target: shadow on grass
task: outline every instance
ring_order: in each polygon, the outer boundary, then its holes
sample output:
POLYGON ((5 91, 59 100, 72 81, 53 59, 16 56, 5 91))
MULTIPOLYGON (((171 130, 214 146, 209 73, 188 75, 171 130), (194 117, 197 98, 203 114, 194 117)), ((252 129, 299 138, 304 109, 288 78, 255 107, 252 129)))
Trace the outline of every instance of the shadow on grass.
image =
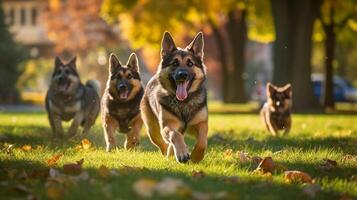
POLYGON ((245 147, 253 151, 259 151, 270 150, 274 152, 282 150, 288 148, 298 148, 304 151, 309 150, 326 149, 337 150, 341 151, 346 154, 356 154, 357 152, 356 146, 357 142, 357 138, 345 136, 343 137, 336 137, 312 138, 300 137, 302 138, 294 137, 281 137, 283 136, 278 137, 268 136, 262 140, 255 140, 253 137, 237 138, 237 136, 242 135, 248 135, 244 133, 248 132, 250 131, 242 131, 242 133, 217 133, 208 138, 209 145, 215 147, 229 147, 233 149, 237 148, 241 149, 245 147))
MULTIPOLYGON (((64 194, 63 199, 120 199, 136 199, 140 198, 134 193, 133 184, 138 180, 144 178, 153 179, 159 181, 167 177, 180 179, 193 191, 197 191, 213 195, 223 191, 228 193, 223 199, 302 199, 307 197, 301 191, 301 185, 279 183, 263 177, 239 178, 237 182, 231 182, 227 181, 227 177, 213 176, 207 175, 202 178, 194 178, 189 174, 168 169, 157 170, 153 169, 141 168, 126 170, 120 167, 117 169, 118 175, 105 178, 99 176, 98 168, 90 168, 86 167, 84 162, 84 170, 89 173, 90 179, 86 181, 80 181, 76 184, 63 182, 64 190, 64 194)), ((38 181, 28 181, 27 178, 20 178, 21 173, 16 174, 15 177, 9 180, 8 171, 16 169, 19 172, 26 172, 29 176, 39 171, 46 171, 48 168, 41 163, 24 160, 14 160, 8 159, 0 164, 0 180, 10 182, 7 186, 0 188, 0 196, 15 197, 25 197, 25 194, 14 192, 11 188, 15 185, 22 184, 29 188, 38 197, 46 198, 46 189, 45 184, 48 173, 41 177, 31 178, 38 181)), ((337 199, 339 194, 335 192, 329 192, 323 191, 318 193, 315 199, 337 199)), ((155 199, 190 199, 190 196, 180 196, 176 194, 172 196, 164 197, 155 196, 155 199)), ((63 169, 59 168, 60 172, 63 169)))

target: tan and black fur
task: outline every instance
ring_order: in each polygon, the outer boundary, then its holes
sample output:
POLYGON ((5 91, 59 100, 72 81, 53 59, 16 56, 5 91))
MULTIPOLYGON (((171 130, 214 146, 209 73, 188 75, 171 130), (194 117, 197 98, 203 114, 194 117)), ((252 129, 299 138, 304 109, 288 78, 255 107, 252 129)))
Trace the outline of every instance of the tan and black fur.
POLYGON ((51 78, 49 89, 46 96, 45 103, 47 113, 52 130, 55 136, 62 137, 64 133, 62 125, 62 121, 66 121, 73 120, 68 132, 68 136, 71 137, 77 133, 79 126, 83 126, 82 134, 86 135, 95 122, 100 110, 100 97, 99 99, 100 87, 99 82, 94 80, 89 80, 84 86, 81 82, 76 67, 76 58, 73 58, 69 63, 65 64, 56 56, 55 63, 55 68, 51 78))
POLYGON ((267 101, 261 110, 261 116, 264 123, 269 132, 273 134, 274 136, 277 135, 279 130, 284 130, 284 134, 288 134, 291 128, 292 121, 291 118, 292 94, 291 84, 287 84, 282 87, 278 87, 270 83, 267 83, 266 90, 267 97, 267 101))
POLYGON ((131 149, 139 144, 140 132, 142 125, 142 120, 140 114, 140 102, 144 93, 144 90, 141 83, 138 61, 135 53, 132 53, 130 56, 126 65, 122 65, 118 59, 114 54, 110 54, 109 65, 109 75, 105 91, 102 100, 102 122, 106 144, 106 150, 109 151, 115 146, 115 139, 114 135, 117 129, 122 133, 126 134, 126 140, 124 146, 127 149, 131 149))
POLYGON ((147 132, 153 144, 157 146, 161 151, 163 155, 169 156, 173 153, 178 162, 186 162, 190 159, 195 162, 201 161, 204 157, 204 153, 207 147, 208 118, 206 90, 204 84, 206 77, 206 69, 203 62, 203 50, 204 44, 202 32, 198 33, 194 40, 185 49, 177 48, 170 34, 166 31, 162 40, 161 61, 156 74, 151 79, 146 87, 144 96, 141 105, 142 118, 147 129, 147 132), (191 155, 184 140, 184 133, 187 131, 193 133, 197 140, 191 155))

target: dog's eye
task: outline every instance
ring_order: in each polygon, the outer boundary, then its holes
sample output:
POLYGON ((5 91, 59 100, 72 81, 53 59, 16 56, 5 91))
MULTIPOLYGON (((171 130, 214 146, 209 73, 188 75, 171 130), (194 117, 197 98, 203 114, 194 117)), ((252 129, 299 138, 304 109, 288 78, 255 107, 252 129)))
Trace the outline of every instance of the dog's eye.
POLYGON ((191 67, 195 64, 190 60, 188 60, 187 62, 187 66, 191 67))
POLYGON ((127 79, 132 79, 133 78, 132 74, 129 73, 127 76, 127 79))
POLYGON ((175 59, 172 65, 175 67, 178 67, 179 66, 179 62, 178 59, 175 59))

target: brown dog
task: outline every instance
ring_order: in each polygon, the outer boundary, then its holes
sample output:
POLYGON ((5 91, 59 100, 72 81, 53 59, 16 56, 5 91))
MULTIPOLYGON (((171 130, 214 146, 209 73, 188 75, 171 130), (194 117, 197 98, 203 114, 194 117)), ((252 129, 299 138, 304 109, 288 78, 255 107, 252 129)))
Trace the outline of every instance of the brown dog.
POLYGON ((134 52, 130 56, 126 65, 122 65, 118 59, 114 54, 111 54, 109 61, 109 75, 105 91, 102 98, 102 121, 106 144, 106 150, 109 151, 115 146, 115 141, 114 134, 118 127, 120 132, 126 134, 125 149, 131 149, 138 145, 140 137, 140 131, 142 126, 142 122, 140 114, 140 102, 144 93, 144 91, 141 82, 138 61, 134 52))
POLYGON ((170 34, 166 31, 162 40, 161 59, 161 63, 156 74, 151 79, 146 87, 144 96, 141 105, 142 117, 147 129, 147 132, 153 144, 157 146, 163 154, 168 156, 174 153, 175 157, 178 162, 187 162, 191 157, 194 162, 201 161, 204 156, 204 152, 207 146, 208 118, 206 90, 204 84, 206 77, 206 70, 203 61, 203 48, 204 44, 202 32, 198 33, 194 40, 184 49, 177 48, 170 34), (189 131, 195 135, 197 140, 194 148, 190 156, 187 146, 184 140, 184 135, 185 131, 189 131))
POLYGON ((269 132, 276 136, 279 130, 284 130, 284 135, 290 132, 292 122, 291 117, 292 93, 291 86, 289 83, 282 87, 278 87, 268 82, 266 88, 267 97, 267 101, 261 110, 261 116, 264 123, 269 132))

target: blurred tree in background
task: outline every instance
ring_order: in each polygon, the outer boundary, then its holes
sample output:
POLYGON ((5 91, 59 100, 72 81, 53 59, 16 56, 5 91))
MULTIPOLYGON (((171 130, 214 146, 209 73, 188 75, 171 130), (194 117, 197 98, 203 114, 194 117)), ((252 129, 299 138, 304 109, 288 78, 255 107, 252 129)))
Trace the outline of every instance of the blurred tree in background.
POLYGON ((274 19, 276 38, 274 45, 274 50, 273 57, 274 62, 273 81, 275 83, 281 85, 288 83, 292 83, 293 87, 293 105, 296 110, 302 110, 314 108, 318 105, 312 89, 311 74, 312 70, 311 66, 312 44, 312 40, 313 26, 319 12, 322 0, 271 0, 272 12, 274 19))
MULTIPOLYGON (((162 1, 148 0, 139 0, 135 1, 121 0, 104 0, 102 8, 102 16, 109 22, 113 22, 120 21, 120 30, 123 37, 128 40, 133 48, 137 49, 142 48, 147 57, 155 57, 159 59, 158 53, 160 48, 160 42, 164 31, 168 30, 174 34, 175 39, 181 42, 187 40, 187 36, 193 36, 199 30, 204 30, 207 41, 207 36, 212 36, 215 42, 214 49, 206 51, 208 56, 212 52, 217 52, 221 75, 221 82, 222 100, 226 103, 241 103, 247 101, 245 89, 246 74, 245 71, 245 58, 246 44, 248 37, 256 41, 265 37, 261 35, 273 35, 272 30, 271 16, 268 4, 264 2, 260 3, 254 0, 249 1, 231 0, 214 1, 198 0, 191 1, 185 0, 162 1), (264 21, 260 18, 256 16, 265 16, 264 21), (252 22, 248 27, 247 20, 251 20, 252 22)), ((156 60, 148 65, 152 68, 155 69, 159 60, 156 60)), ((210 58, 206 55, 206 60, 210 58)))
MULTIPOLYGON (((335 104, 333 94, 334 86, 333 82, 334 70, 335 50, 336 52, 337 41, 338 37, 343 30, 344 29, 348 29, 351 33, 349 34, 356 34, 357 30, 354 31, 350 25, 348 24, 351 19, 357 20, 357 5, 356 1, 352 0, 339 1, 335 0, 324 0, 323 5, 322 3, 319 19, 323 29, 325 36, 324 42, 325 50, 325 72, 324 85, 322 99, 323 106, 327 108, 334 108, 335 104)), ((340 68, 341 73, 343 73, 346 64, 343 64, 340 68)))
POLYGON ((0 60, 0 103, 13 103, 19 101, 19 96, 18 92, 16 88, 16 84, 17 80, 21 73, 21 71, 19 68, 19 63, 26 57, 25 53, 21 47, 14 42, 11 35, 5 22, 5 17, 2 5, 2 0, 0 0, 0 60))

